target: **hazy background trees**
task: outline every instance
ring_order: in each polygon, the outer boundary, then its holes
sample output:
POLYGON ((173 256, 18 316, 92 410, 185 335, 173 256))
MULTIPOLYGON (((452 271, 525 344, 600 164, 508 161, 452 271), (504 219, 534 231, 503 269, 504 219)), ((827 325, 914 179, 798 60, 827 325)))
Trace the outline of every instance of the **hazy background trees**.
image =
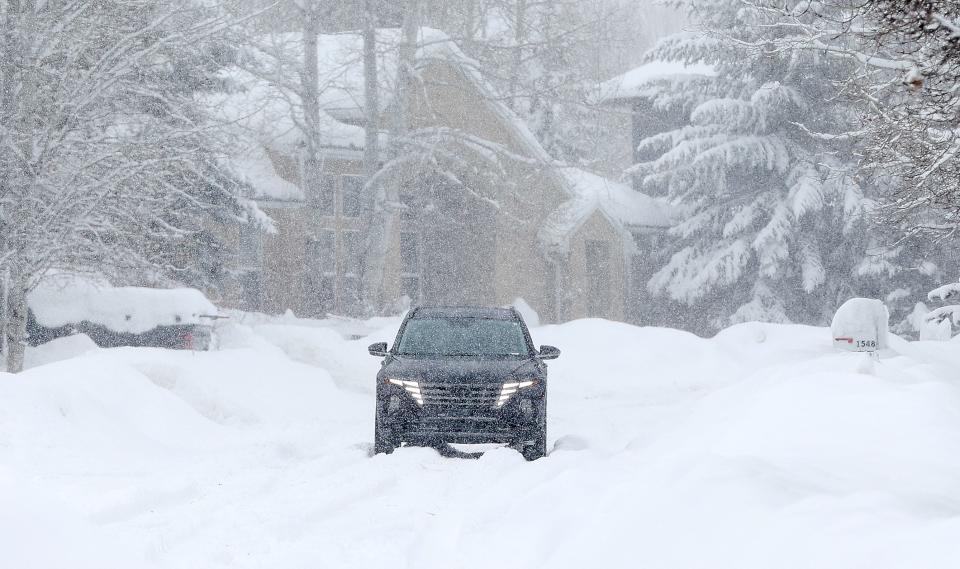
MULTIPOLYGON (((289 98, 305 143, 305 172, 312 172, 328 127, 316 102, 323 88, 316 78, 317 33, 360 33, 356 61, 366 63, 367 100, 374 100, 388 84, 394 114, 383 122, 378 101, 366 107, 365 208, 369 227, 385 228, 398 184, 381 165, 402 169, 405 157, 436 161, 444 143, 477 144, 477 158, 490 153, 480 142, 435 129, 410 129, 404 118, 404 90, 416 86, 416 42, 426 42, 421 26, 437 29, 454 41, 495 97, 518 115, 551 155, 543 162, 609 166, 609 109, 595 103, 598 83, 653 59, 709 64, 715 72, 694 85, 662 82, 651 93, 653 106, 683 110, 681 126, 649 134, 639 152, 643 159, 621 177, 637 176, 684 212, 662 246, 671 260, 651 271, 650 292, 704 315, 702 332, 746 319, 824 323, 836 304, 855 294, 883 298, 906 323, 932 282, 955 281, 956 259, 949 254, 960 219, 960 95, 960 8, 946 0, 873 1, 687 0, 662 3, 631 0, 279 0, 226 0, 221 4, 191 0, 9 2, 0 9, 0 270, 5 285, 3 318, 8 366, 17 370, 22 360, 26 292, 51 271, 105 271, 121 281, 155 284, 180 283, 214 289, 223 284, 226 249, 209 224, 243 219, 248 208, 226 160, 234 125, 210 119, 207 96, 230 87, 221 70, 236 66, 275 85, 279 96, 289 98), (385 77, 370 63, 386 48, 401 63, 385 77), (269 43, 279 31, 299 34, 293 46, 269 43), (393 28, 399 41, 377 42, 376 29, 393 28)), ((381 237, 372 230, 364 246, 368 280, 375 283, 381 237)))

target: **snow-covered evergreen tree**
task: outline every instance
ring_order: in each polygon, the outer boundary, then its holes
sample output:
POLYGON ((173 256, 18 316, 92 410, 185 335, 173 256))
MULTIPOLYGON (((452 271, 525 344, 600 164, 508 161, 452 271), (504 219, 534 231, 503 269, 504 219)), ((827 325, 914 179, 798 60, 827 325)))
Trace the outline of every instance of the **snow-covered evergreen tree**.
POLYGON ((955 304, 960 298, 960 282, 953 282, 941 286, 928 293, 928 300, 936 302, 947 302, 954 303, 942 306, 931 311, 924 316, 926 328, 921 335, 921 339, 950 339, 954 326, 960 326, 960 304, 955 304))
POLYGON ((806 48, 782 14, 817 26, 826 21, 809 12, 809 2, 706 0, 695 2, 695 16, 707 28, 704 34, 674 36, 662 42, 648 55, 650 59, 709 63, 716 72, 697 87, 676 92, 668 82, 650 104, 688 110, 686 125, 643 140, 639 153, 652 158, 630 169, 648 185, 665 189, 670 199, 681 207, 684 217, 673 229, 675 254, 649 281, 649 290, 697 308, 709 328, 745 321, 825 323, 839 303, 854 295, 883 296, 879 281, 899 273, 903 260, 870 235, 866 213, 871 209, 875 181, 856 175, 855 138, 859 125, 854 103, 844 98, 842 86, 860 64, 853 58, 840 58, 806 48))

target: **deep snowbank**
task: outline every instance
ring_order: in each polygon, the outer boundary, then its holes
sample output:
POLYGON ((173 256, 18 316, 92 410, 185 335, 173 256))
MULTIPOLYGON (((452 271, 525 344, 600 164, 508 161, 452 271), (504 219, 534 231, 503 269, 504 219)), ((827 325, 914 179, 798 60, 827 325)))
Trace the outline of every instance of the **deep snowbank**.
POLYGON ((879 362, 833 350, 828 329, 746 323, 706 340, 681 332, 590 320, 533 329, 535 342, 560 346, 564 355, 551 365, 549 424, 551 456, 530 464, 508 449, 493 450, 477 461, 442 458, 430 449, 402 449, 390 456, 368 457, 372 426, 371 380, 379 363, 365 353, 369 342, 392 339, 397 321, 377 321, 372 335, 352 342, 327 326, 254 320, 224 327, 217 352, 195 353, 145 349, 92 350, 81 341, 39 348, 34 361, 47 362, 18 376, 0 375, 0 566, 16 568, 255 567, 565 567, 738 568, 800 567, 941 568, 960 564, 960 351, 957 342, 904 343, 895 337, 879 362))

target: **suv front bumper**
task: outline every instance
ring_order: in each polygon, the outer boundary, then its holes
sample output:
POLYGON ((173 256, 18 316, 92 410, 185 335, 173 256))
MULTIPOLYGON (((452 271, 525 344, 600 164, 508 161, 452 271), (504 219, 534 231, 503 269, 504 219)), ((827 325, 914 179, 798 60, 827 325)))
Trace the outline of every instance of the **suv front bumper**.
POLYGON ((535 439, 542 430, 544 414, 542 408, 544 399, 542 395, 516 397, 502 407, 487 406, 467 407, 440 406, 427 404, 422 407, 400 394, 390 394, 378 400, 378 412, 382 427, 386 428, 397 443, 403 442, 420 445, 433 445, 441 443, 517 443, 535 439))

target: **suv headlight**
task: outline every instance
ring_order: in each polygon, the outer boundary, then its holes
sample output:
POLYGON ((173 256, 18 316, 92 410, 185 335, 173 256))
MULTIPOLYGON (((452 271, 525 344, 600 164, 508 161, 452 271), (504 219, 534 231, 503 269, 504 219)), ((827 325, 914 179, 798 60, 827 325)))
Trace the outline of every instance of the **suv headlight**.
POLYGON ((396 378, 387 378, 385 382, 402 387, 410 395, 411 395, 418 405, 423 406, 423 399, 418 382, 409 380, 404 380, 396 378))
POLYGON ((501 407, 519 390, 535 386, 538 380, 535 378, 530 378, 511 382, 507 382, 503 384, 499 397, 496 403, 496 407, 501 407))

